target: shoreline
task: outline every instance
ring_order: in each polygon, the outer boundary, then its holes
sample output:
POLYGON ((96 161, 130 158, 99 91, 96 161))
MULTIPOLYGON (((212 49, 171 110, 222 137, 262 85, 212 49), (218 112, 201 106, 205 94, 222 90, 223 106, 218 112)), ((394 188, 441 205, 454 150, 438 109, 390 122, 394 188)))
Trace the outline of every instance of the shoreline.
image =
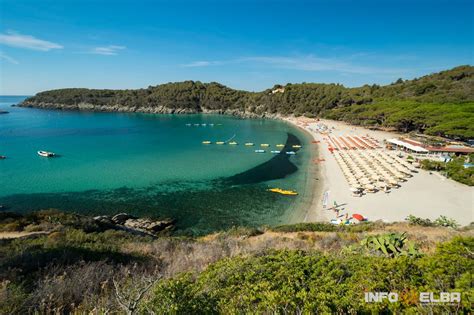
MULTIPOLYGON (((319 183, 311 183, 311 179, 307 179, 307 186, 311 191, 310 201, 302 201, 297 207, 303 207, 303 211, 292 207, 289 214, 284 216, 284 224, 302 222, 327 221, 334 217, 333 213, 323 209, 322 200, 323 193, 329 190, 328 207, 332 206, 335 202, 343 207, 342 209, 350 214, 359 213, 365 216, 371 221, 380 220, 387 222, 404 221, 408 215, 412 215, 433 220, 443 215, 454 219, 463 225, 467 225, 473 221, 474 188, 453 181, 442 177, 435 173, 431 175, 426 171, 422 170, 398 189, 392 190, 389 194, 377 193, 364 196, 360 198, 351 196, 348 185, 337 163, 324 144, 322 135, 309 128, 317 123, 315 119, 303 117, 285 116, 279 114, 263 115, 247 117, 241 112, 204 111, 192 114, 212 114, 225 115, 247 119, 273 119, 283 121, 290 124, 313 139, 322 143, 314 144, 318 149, 311 152, 307 171, 309 175, 319 179, 319 183), (312 159, 325 159, 322 163, 315 164, 312 159), (303 122, 309 125, 304 127, 303 122)), ((402 133, 358 126, 339 121, 321 119, 317 122, 326 124, 334 129, 334 135, 349 134, 369 135, 379 140, 400 136, 402 133)), ((29 108, 53 110, 66 110, 62 108, 23 106, 29 108)), ((152 114, 190 114, 185 112, 161 113, 148 112, 152 114)), ((123 111, 111 111, 91 110, 95 112, 125 112, 123 111)), ((90 109, 76 109, 70 111, 91 111, 90 109)), ((310 151, 314 145, 310 142, 310 151)))
POLYGON ((474 188, 440 176, 432 175, 427 171, 419 169, 417 173, 400 187, 387 194, 380 192, 359 197, 353 197, 350 192, 348 184, 333 155, 329 152, 323 139, 325 136, 311 129, 318 123, 323 123, 331 129, 333 135, 368 135, 380 141, 387 138, 399 137, 400 133, 367 129, 363 127, 351 125, 343 122, 324 119, 317 120, 304 117, 295 117, 289 116, 281 119, 309 133, 315 141, 322 141, 316 145, 318 158, 326 160, 318 164, 322 183, 315 191, 313 201, 308 211, 308 222, 324 220, 328 223, 328 217, 334 217, 333 213, 324 209, 322 203, 322 193, 329 190, 328 207, 332 206, 335 201, 340 207, 342 213, 360 213, 367 217, 370 221, 381 220, 385 222, 403 222, 408 215, 414 215, 418 217, 434 220, 442 215, 454 219, 461 225, 467 225, 474 221, 474 188))
POLYGON ((317 221, 324 222, 328 222, 329 218, 326 213, 319 211, 318 206, 320 203, 324 190, 324 180, 323 171, 319 164, 317 165, 312 161, 315 159, 320 159, 321 149, 316 144, 312 143, 314 139, 313 135, 307 130, 289 120, 288 117, 281 116, 277 119, 289 124, 304 134, 307 138, 308 142, 307 147, 310 149, 308 161, 307 170, 303 169, 302 171, 306 173, 305 193, 303 198, 309 198, 300 202, 296 207, 296 211, 288 215, 288 220, 286 220, 285 224, 292 224, 304 222, 304 223, 317 221))

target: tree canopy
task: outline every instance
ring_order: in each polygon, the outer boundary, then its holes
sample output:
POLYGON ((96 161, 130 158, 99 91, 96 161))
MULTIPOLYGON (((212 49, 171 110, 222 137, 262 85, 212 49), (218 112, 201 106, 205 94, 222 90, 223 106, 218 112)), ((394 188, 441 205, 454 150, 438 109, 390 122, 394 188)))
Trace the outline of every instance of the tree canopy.
POLYGON ((199 112, 211 110, 224 112, 230 110, 257 115, 271 114, 317 116, 346 121, 350 123, 386 127, 392 127, 405 132, 414 130, 428 134, 457 137, 464 139, 474 138, 474 66, 460 66, 452 69, 410 80, 399 80, 387 86, 370 85, 354 88, 347 88, 340 84, 325 84, 311 83, 276 85, 271 89, 259 92, 250 92, 232 89, 216 82, 204 83, 197 81, 188 81, 151 86, 145 89, 129 90, 106 90, 75 88, 61 89, 42 92, 25 100, 23 106, 58 108, 79 109, 79 104, 87 104, 96 107, 114 107, 113 111, 124 107, 128 111, 144 111, 144 108, 164 108, 189 112, 199 112), (283 93, 271 93, 276 88, 285 88, 283 93))

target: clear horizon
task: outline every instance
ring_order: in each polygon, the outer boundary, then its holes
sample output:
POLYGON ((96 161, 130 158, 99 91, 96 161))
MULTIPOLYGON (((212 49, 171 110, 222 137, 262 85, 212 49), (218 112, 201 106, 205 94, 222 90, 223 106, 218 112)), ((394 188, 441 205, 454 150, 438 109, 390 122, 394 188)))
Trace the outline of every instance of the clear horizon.
POLYGON ((123 89, 145 88, 151 85, 188 80, 207 82, 215 81, 235 89, 260 91, 278 84, 309 82, 320 83, 339 83, 351 88, 367 84, 388 84, 400 78, 411 79, 464 64, 474 65, 474 4, 470 1, 457 0, 453 1, 361 1, 356 4, 349 1, 223 1, 157 1, 61 1, 3 0, 0 4, 1 13, 0 30, 0 95, 32 95, 40 91, 67 87, 123 89))

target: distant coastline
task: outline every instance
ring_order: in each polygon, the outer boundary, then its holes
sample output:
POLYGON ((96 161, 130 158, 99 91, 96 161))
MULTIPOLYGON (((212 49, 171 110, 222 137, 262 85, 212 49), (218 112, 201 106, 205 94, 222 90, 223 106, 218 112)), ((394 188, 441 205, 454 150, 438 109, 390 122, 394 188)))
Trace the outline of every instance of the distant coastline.
POLYGON ((348 88, 340 84, 304 83, 277 85, 260 92, 252 92, 233 89, 216 82, 204 83, 197 81, 186 81, 162 84, 141 89, 127 90, 68 88, 41 92, 25 100, 17 106, 65 110, 74 110, 104 112, 132 112, 166 114, 179 114, 202 113, 223 114, 246 118, 271 118, 292 116, 318 117, 345 122, 370 128, 403 132, 414 132, 463 140, 474 139, 474 128, 472 122, 472 113, 474 109, 474 93, 472 87, 474 76, 474 67, 467 65, 409 80, 400 80, 384 86, 366 84, 360 87, 348 88))
POLYGON ((239 109, 218 109, 196 108, 172 108, 164 106, 135 106, 113 105, 98 105, 87 103, 80 103, 72 105, 68 104, 38 102, 40 103, 25 101, 14 106, 22 107, 54 110, 75 111, 104 112, 142 113, 159 114, 210 114, 227 115, 245 118, 278 118, 282 116, 280 114, 258 113, 243 111, 239 109))

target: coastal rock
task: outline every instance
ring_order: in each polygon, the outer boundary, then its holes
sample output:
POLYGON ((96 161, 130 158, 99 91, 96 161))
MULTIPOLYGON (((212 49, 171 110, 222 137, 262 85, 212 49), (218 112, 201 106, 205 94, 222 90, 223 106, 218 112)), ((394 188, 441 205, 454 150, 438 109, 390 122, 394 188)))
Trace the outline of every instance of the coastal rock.
POLYGON ((135 219, 137 218, 129 214, 125 213, 121 213, 114 215, 111 219, 111 221, 116 224, 123 225, 124 225, 125 222, 130 219, 135 219))
POLYGON ((105 225, 113 225, 114 223, 111 219, 110 217, 103 215, 101 216, 92 217, 94 218, 92 219, 98 223, 98 224, 105 225))
POLYGON ((147 235, 156 236, 161 233, 172 230, 174 228, 175 220, 171 219, 155 220, 150 219, 146 218, 138 218, 126 213, 120 213, 112 217, 104 215, 94 217, 93 220, 99 225, 105 228, 110 228, 122 230, 132 233, 140 235, 147 235))
POLYGON ((208 114, 229 115, 246 119, 259 118, 277 118, 281 115, 267 113, 263 110, 258 110, 255 112, 251 112, 246 110, 236 109, 208 109, 203 107, 187 108, 171 108, 159 105, 157 106, 125 106, 120 104, 108 105, 96 105, 88 103, 78 103, 73 105, 69 104, 38 102, 25 101, 17 106, 24 107, 30 107, 48 109, 79 111, 104 112, 132 112, 158 114, 194 114, 201 113, 208 114))
POLYGON ((160 232, 172 226, 174 222, 173 220, 168 220, 156 221, 149 219, 143 218, 139 218, 141 219, 129 219, 125 221, 124 226, 141 231, 150 232, 155 233, 160 232))

